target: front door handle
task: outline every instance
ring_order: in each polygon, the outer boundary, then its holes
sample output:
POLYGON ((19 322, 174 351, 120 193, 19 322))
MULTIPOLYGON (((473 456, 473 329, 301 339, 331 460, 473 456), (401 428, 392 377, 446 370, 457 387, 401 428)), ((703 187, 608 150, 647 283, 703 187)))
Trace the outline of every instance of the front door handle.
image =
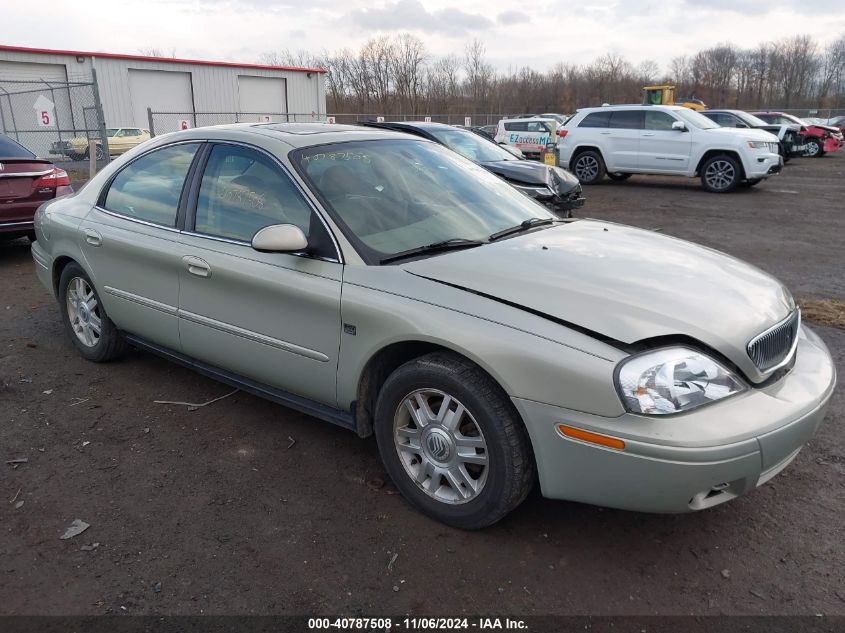
POLYGON ((102 235, 98 232, 92 229, 85 229, 84 231, 86 242, 91 245, 97 247, 102 244, 102 235))
POLYGON ((197 276, 206 278, 211 276, 211 270, 210 266, 207 262, 200 258, 192 256, 186 256, 182 258, 186 266, 187 271, 192 274, 197 276))
POLYGON ((652 132, 644 132, 643 135, 645 137, 651 137, 656 135, 652 132))
POLYGON ((609 131, 601 131, 600 134, 604 135, 608 135, 612 133, 609 131))

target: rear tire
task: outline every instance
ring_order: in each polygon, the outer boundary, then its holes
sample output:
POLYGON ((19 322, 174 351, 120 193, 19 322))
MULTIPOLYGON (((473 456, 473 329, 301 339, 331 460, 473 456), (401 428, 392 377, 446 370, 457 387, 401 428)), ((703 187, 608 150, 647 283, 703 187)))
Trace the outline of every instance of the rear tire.
POLYGON ((607 175, 611 180, 616 181, 625 181, 633 175, 629 173, 613 172, 608 172, 607 175))
POLYGON ((605 164, 600 153, 593 150, 587 150, 577 154, 572 162, 572 171, 582 184, 589 185, 595 184, 601 181, 606 172, 605 164))
POLYGON ((700 170, 700 177, 702 184, 707 191, 715 193, 726 193, 731 191, 737 187, 743 179, 743 173, 742 168, 736 159, 731 156, 724 154, 711 157, 705 161, 700 170))
POLYGON ((97 293, 89 277, 79 265, 73 261, 63 269, 59 282, 59 303, 64 327, 71 341, 85 359, 95 362, 105 362, 122 356, 126 350, 127 344, 115 325, 108 317, 97 293))
POLYGON ((392 373, 381 388, 376 405, 374 429, 381 457, 389 476, 408 502, 418 510, 443 523, 460 529, 479 529, 495 523, 522 502, 535 484, 535 467, 527 433, 510 400, 495 381, 478 367, 458 355, 446 351, 432 353, 407 362, 392 373))

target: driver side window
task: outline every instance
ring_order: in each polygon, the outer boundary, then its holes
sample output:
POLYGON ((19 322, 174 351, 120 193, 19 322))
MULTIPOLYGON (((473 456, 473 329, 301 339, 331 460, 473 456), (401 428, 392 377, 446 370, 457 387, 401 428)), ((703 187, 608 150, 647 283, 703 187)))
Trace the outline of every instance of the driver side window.
POLYGON ((267 157, 253 149, 232 145, 216 145, 211 152, 202 177, 195 217, 195 232, 203 234, 246 242, 250 242, 257 231, 266 226, 277 224, 293 224, 299 227, 307 237, 319 222, 290 179, 267 157))

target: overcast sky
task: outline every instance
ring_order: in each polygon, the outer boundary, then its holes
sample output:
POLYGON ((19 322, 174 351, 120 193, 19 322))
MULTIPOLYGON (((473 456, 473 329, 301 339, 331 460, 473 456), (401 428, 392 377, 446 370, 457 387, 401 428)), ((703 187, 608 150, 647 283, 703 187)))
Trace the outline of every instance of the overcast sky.
POLYGON ((806 32, 825 42, 845 34, 845 0, 631 0, 549 1, 463 0, 457 3, 439 0, 297 0, 50 0, 43 10, 40 4, 21 0, 0 0, 0 22, 3 26, 1 44, 136 54, 141 47, 158 47, 181 57, 228 61, 255 62, 262 52, 285 49, 331 50, 359 45, 372 35, 405 30, 420 36, 432 54, 461 53, 468 41, 476 37, 486 44, 489 59, 499 68, 527 64, 543 70, 560 61, 583 63, 612 50, 636 63, 650 58, 665 68, 672 57, 729 41, 742 47, 806 32))

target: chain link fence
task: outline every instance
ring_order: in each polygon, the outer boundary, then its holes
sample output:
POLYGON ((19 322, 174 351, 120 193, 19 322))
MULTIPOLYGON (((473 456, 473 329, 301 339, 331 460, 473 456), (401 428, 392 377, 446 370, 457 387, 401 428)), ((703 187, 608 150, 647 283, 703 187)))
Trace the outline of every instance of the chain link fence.
POLYGON ((8 80, 0 79, 0 131, 15 140, 38 156, 50 159, 58 163, 85 160, 89 155, 89 139, 96 143, 96 157, 101 164, 109 162, 102 139, 107 135, 96 80, 90 81, 8 80))
POLYGON ((501 114, 483 114, 479 115, 447 114, 422 115, 414 114, 385 115, 365 113, 323 114, 309 113, 261 113, 239 112, 155 112, 148 109, 148 128, 152 136, 191 128, 227 124, 253 122, 325 122, 329 121, 340 124, 353 124, 369 121, 376 121, 381 117, 386 121, 421 121, 428 120, 453 125, 470 125, 474 126, 493 125, 506 116, 501 114))

